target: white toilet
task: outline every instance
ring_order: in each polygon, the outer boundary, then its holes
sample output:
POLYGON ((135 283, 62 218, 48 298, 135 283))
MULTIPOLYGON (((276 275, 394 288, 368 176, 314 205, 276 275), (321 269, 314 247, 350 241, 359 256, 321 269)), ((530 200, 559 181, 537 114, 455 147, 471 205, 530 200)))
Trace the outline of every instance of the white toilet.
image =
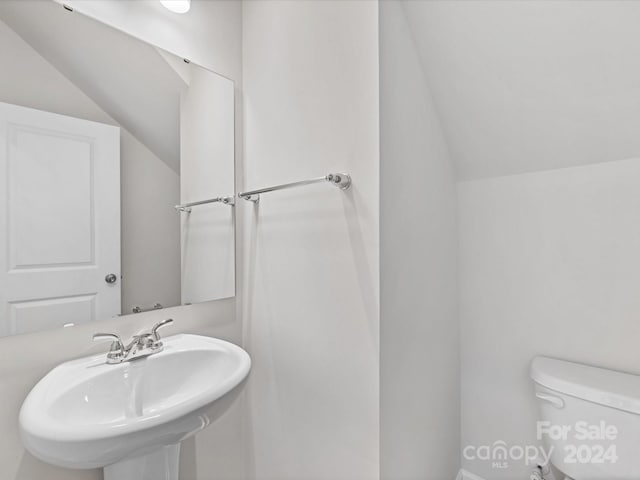
POLYGON ((552 449, 551 464, 565 475, 576 480, 640 480, 640 376, 544 357, 536 357, 531 363, 531 377, 534 381, 539 413, 537 428, 538 438, 544 442, 545 450, 552 449))

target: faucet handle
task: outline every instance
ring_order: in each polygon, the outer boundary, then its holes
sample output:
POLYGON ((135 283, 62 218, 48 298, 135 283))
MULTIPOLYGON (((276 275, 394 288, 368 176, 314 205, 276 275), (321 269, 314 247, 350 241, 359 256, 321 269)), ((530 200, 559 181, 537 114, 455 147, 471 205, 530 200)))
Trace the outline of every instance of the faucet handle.
POLYGON ((110 340, 112 341, 110 349, 107 355, 107 360, 118 360, 124 356, 125 352, 125 347, 120 336, 116 334, 108 333, 97 333, 93 335, 93 341, 97 341, 110 340))
POLYGON ((158 330, 162 327, 173 323, 173 319, 169 318, 159 322, 152 327, 151 331, 151 335, 155 344, 156 348, 162 346, 162 343, 160 341, 160 336, 158 332, 158 330))

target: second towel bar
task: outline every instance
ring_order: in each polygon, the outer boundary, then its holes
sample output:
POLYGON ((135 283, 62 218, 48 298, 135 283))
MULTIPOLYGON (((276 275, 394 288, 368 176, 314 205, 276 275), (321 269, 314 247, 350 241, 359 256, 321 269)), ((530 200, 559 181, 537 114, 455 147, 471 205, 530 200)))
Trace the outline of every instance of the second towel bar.
POLYGON ((239 193, 238 197, 249 201, 258 202, 261 194, 281 190, 323 182, 328 182, 338 187, 343 190, 349 189, 351 185, 351 178, 348 174, 342 173, 331 173, 325 176, 312 179, 283 184, 245 192, 239 193))

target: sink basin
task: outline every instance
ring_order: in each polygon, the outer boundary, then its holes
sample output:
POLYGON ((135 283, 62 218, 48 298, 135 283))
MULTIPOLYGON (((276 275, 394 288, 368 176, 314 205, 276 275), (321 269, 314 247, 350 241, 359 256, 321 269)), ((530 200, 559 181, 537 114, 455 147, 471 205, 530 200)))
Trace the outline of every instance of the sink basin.
POLYGON ((28 451, 45 462, 68 468, 92 468, 105 467, 105 480, 177 479, 179 445, 181 441, 203 429, 224 413, 237 396, 250 369, 250 356, 238 346, 215 338, 185 334, 164 338, 164 351, 150 356, 114 365, 105 364, 106 354, 101 354, 66 362, 53 369, 35 386, 24 401, 19 418, 22 440, 28 451))

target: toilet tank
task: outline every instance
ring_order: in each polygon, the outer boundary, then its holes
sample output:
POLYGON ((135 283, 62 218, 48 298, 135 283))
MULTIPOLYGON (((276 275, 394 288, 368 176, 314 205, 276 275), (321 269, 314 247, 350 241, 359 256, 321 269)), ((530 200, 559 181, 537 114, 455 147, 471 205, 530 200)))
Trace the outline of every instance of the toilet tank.
POLYGON ((536 428, 538 439, 542 441, 546 451, 551 450, 551 463, 566 475, 576 480, 640 480, 640 376, 544 357, 536 357, 531 363, 531 374, 534 384, 539 416, 536 428))

